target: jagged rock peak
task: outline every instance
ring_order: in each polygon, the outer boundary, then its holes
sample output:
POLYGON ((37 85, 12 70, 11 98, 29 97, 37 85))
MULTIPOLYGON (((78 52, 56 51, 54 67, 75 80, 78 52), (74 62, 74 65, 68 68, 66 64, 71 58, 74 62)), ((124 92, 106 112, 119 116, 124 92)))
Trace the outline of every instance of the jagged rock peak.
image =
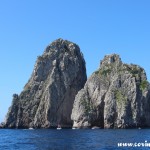
POLYGON ((48 48, 46 48, 44 53, 55 52, 53 51, 57 50, 65 52, 78 51, 77 49, 79 49, 79 46, 76 44, 67 40, 62 40, 64 39, 60 38, 54 41, 49 45, 46 47, 48 48))
POLYGON ((66 40, 58 39, 50 44, 45 50, 42 56, 39 56, 35 64, 33 72, 30 79, 24 87, 24 89, 19 96, 14 94, 12 104, 10 108, 6 117, 6 127, 17 128, 26 128, 30 127, 41 128, 46 128, 55 127, 59 124, 64 127, 71 127, 72 125, 71 117, 71 113, 75 96, 79 90, 83 87, 87 79, 86 74, 85 62, 82 54, 79 47, 75 44, 71 42, 66 40))
POLYGON ((113 63, 118 63, 118 64, 122 62, 120 56, 116 54, 111 54, 109 55, 105 55, 104 59, 100 62, 100 67, 113 63))
POLYGON ((125 128, 146 127, 150 127, 150 86, 145 73, 144 69, 137 65, 129 64, 122 63, 121 59, 120 59, 119 55, 113 54, 111 55, 106 55, 102 61, 99 69, 92 74, 87 81, 83 89, 80 90, 76 96, 73 108, 71 117, 74 122, 74 127, 80 127, 78 128, 86 127, 90 127, 97 126, 103 128, 125 128))

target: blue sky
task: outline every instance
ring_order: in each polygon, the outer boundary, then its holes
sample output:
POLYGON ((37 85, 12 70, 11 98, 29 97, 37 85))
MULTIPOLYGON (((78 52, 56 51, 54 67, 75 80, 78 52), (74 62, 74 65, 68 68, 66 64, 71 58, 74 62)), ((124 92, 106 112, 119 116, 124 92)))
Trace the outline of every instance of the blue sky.
POLYGON ((18 0, 1 0, 0 3, 0 71, 1 69, 0 78, 0 121, 2 121, 11 103, 13 93, 20 93, 31 75, 37 56, 42 54, 46 46, 54 40, 60 38, 66 39, 76 43, 79 45, 84 55, 86 62, 88 76, 99 67, 99 62, 103 59, 104 55, 114 53, 119 54, 124 62, 137 64, 144 68, 150 81, 150 65, 149 61, 150 57, 150 0, 100 0, 73 0, 75 1, 67 0, 26 0, 22 1, 18 0))

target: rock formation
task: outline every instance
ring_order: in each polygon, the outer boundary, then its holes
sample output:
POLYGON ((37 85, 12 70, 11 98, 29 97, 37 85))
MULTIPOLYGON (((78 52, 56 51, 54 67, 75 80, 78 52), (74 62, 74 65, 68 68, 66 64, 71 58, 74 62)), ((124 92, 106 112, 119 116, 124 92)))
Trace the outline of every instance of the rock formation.
POLYGON ((146 127, 150 127, 150 87, 146 77, 146 74, 143 68, 142 68, 137 65, 130 64, 130 65, 123 63, 118 55, 113 54, 111 55, 107 55, 101 63, 100 65, 100 69, 93 73, 86 83, 83 89, 80 90, 76 96, 71 117, 74 122, 73 127, 83 128, 97 126, 103 128, 127 128, 146 127))
POLYGON ((14 94, 12 104, 10 108, 6 117, 5 127, 10 128, 27 128, 31 127, 38 128, 45 128, 56 127, 59 123, 63 127, 68 127, 72 126, 71 114, 75 96, 79 90, 83 87, 86 81, 86 73, 85 62, 82 54, 79 47, 75 44, 66 40, 58 39, 49 45, 45 50, 42 56, 39 56, 34 67, 34 70, 28 82, 25 86, 23 90, 20 95, 14 94))

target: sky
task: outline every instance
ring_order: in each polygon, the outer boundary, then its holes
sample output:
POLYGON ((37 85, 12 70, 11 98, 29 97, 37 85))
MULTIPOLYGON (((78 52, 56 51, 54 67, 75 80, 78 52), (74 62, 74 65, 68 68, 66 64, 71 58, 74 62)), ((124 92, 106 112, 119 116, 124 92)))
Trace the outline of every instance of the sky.
POLYGON ((15 93, 19 94, 23 89, 24 85, 26 84, 32 73, 37 56, 41 55, 48 44, 57 39, 62 38, 73 42, 79 45, 85 59, 88 77, 96 70, 99 68, 100 60, 102 60, 105 55, 115 53, 119 54, 123 62, 137 64, 144 68, 147 74, 148 79, 150 82, 150 62, 149 64, 150 56, 150 0, 81 0, 41 0, 22 0, 24 1, 16 0, 0 0, 0 75, 0 121, 3 121, 10 105, 12 101, 12 95, 15 93))

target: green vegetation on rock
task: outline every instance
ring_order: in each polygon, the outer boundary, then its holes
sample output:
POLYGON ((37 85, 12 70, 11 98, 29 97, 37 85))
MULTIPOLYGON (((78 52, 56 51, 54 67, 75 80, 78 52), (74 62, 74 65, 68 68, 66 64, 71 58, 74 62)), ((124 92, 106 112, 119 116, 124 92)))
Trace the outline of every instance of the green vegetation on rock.
POLYGON ((111 73, 111 69, 109 68, 105 69, 101 69, 100 72, 101 75, 106 76, 110 74, 111 73))
POLYGON ((138 76, 140 76, 142 72, 142 69, 140 68, 136 65, 131 64, 131 65, 124 64, 124 66, 127 68, 123 70, 127 70, 130 74, 131 73, 133 77, 138 78, 138 76))
POLYGON ((81 101, 81 105, 84 107, 86 115, 87 114, 89 114, 93 109, 92 104, 91 106, 90 101, 88 101, 84 99, 82 100, 81 101))
POLYGON ((147 89, 148 85, 148 81, 145 80, 141 82, 140 85, 140 90, 145 91, 143 90, 147 89))
POLYGON ((108 64, 104 66, 94 73, 101 75, 99 76, 101 76, 105 77, 110 75, 110 74, 113 70, 115 68, 113 62, 112 64, 108 64))
POLYGON ((98 74, 99 74, 99 70, 98 70, 93 73, 98 74))
POLYGON ((114 93, 115 95, 116 100, 118 105, 125 104, 126 104, 127 100, 127 99, 124 95, 122 91, 120 89, 116 89, 114 93))

